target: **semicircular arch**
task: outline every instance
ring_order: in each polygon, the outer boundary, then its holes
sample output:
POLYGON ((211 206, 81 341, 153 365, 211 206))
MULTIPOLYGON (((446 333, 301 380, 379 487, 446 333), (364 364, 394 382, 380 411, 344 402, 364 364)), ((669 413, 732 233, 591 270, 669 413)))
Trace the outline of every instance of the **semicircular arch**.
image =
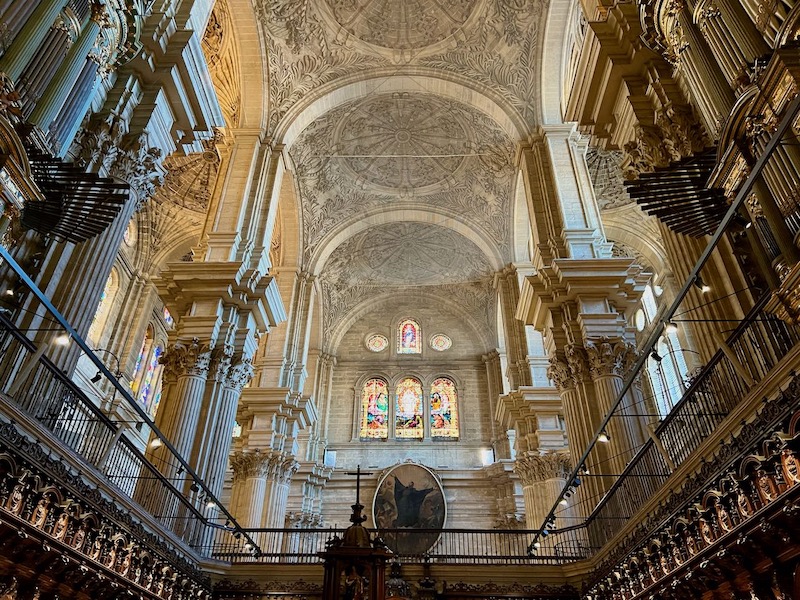
MULTIPOLYGON (((335 356, 345 334, 363 317, 373 311, 383 309, 398 300, 394 291, 386 291, 364 299, 345 314, 329 332, 326 341, 327 352, 335 356)), ((487 350, 493 347, 493 334, 487 328, 483 328, 478 325, 470 313, 448 298, 436 294, 432 291, 422 290, 415 290, 414 294, 417 301, 426 300, 436 304, 442 310, 460 319, 478 342, 481 349, 487 350)))
POLYGON ((390 210, 376 210, 368 214, 356 215, 343 223, 318 244, 309 264, 310 273, 318 276, 322 271, 328 258, 346 240, 370 228, 395 222, 409 222, 429 224, 447 228, 463 236, 476 245, 483 253, 494 271, 503 267, 502 251, 490 237, 459 218, 439 211, 435 211, 428 207, 411 210, 407 208, 390 210))
POLYGON ((487 115, 513 140, 525 139, 529 129, 520 115, 500 97, 489 89, 477 89, 477 85, 463 77, 449 74, 444 78, 442 73, 431 69, 415 70, 413 76, 383 69, 369 73, 364 73, 320 87, 290 109, 276 128, 275 139, 290 149, 305 128, 329 111, 348 102, 380 93, 411 92, 431 94, 466 104, 487 115))

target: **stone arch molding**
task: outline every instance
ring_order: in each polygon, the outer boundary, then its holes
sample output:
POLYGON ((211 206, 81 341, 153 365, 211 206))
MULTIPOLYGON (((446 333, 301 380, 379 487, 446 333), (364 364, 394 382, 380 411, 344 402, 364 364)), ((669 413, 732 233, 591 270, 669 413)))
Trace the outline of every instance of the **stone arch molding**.
POLYGON ((450 76, 446 79, 435 75, 432 69, 418 70, 414 73, 404 74, 377 72, 331 83, 309 94, 289 110, 276 129, 274 139, 289 151, 300 135, 310 124, 330 111, 350 101, 367 98, 372 95, 408 92, 430 94, 457 101, 479 110, 494 121, 510 139, 517 141, 527 137, 528 128, 518 113, 488 90, 479 90, 469 83, 456 76, 450 76))
POLYGON ((309 263, 309 271, 317 277, 323 270, 328 259, 337 248, 352 237, 375 226, 401 222, 428 224, 444 227, 461 235, 477 246, 483 253, 492 269, 496 271, 502 269, 503 265, 502 251, 489 236, 479 231, 472 225, 456 217, 429 209, 412 209, 405 208, 390 210, 381 210, 365 215, 358 215, 345 222, 322 242, 318 246, 309 263))

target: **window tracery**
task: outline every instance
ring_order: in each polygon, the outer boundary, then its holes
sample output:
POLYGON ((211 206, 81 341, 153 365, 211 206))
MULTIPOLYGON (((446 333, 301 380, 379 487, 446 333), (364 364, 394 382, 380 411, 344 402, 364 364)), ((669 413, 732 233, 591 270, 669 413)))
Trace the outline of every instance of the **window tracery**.
POLYGON ((381 352, 387 348, 389 344, 389 340, 386 336, 379 334, 373 334, 367 338, 366 345, 369 350, 373 352, 381 352))
POLYGON ((452 341, 450 337, 446 335, 442 334, 436 334, 430 338, 430 345, 433 350, 441 352, 449 349, 452 345, 452 341))

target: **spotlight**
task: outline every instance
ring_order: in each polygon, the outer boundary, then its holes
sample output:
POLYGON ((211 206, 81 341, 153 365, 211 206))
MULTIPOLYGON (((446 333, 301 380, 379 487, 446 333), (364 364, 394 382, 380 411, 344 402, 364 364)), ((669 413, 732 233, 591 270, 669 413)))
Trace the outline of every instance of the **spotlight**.
POLYGON ((209 509, 213 509, 217 508, 217 504, 216 503, 213 499, 209 499, 206 504, 206 507, 209 509))
POLYGON ((663 357, 662 356, 658 354, 656 350, 653 350, 650 355, 650 359, 651 358, 655 361, 660 363, 663 359, 663 357))
POLYGON ((548 536, 550 532, 546 529, 543 529, 541 533, 542 536, 544 537, 548 536))
MULTIPOLYGON (((579 477, 575 477, 574 481, 573 482, 574 487, 579 487, 582 483, 581 479, 579 477)), ((588 474, 588 471, 587 471, 584 466, 583 471, 583 473, 588 474)))
POLYGON ((590 471, 586 464, 582 464, 580 469, 580 473, 584 475, 590 475, 590 471))
POLYGON ((14 294, 15 293, 13 289, 7 289, 5 293, 5 295, 9 296, 13 296, 14 294))
POLYGON ((597 441, 604 443, 608 443, 611 439, 609 435, 604 431, 602 431, 598 436, 597 441))
POLYGON ((564 506, 564 507, 568 506, 568 502, 567 499, 562 497, 560 501, 559 500, 559 505, 564 506))
POLYGON ((667 321, 665 324, 665 328, 664 328, 666 333, 671 334, 677 333, 678 329, 678 327, 676 323, 671 321, 667 321))
POLYGON ((733 218, 733 222, 747 230, 752 227, 752 221, 748 219, 740 213, 736 213, 733 218))
POLYGON ((155 449, 159 448, 163 445, 162 441, 158 438, 154 438, 151 442, 150 445, 151 449, 155 449))
POLYGON ((199 487, 197 483, 193 481, 193 482, 190 487, 190 490, 193 492, 197 492, 199 491, 199 487))
POLYGON ((99 371, 89 380, 93 383, 97 383, 101 380, 102 376, 100 371, 99 371))
POLYGON ((54 343, 57 345, 61 346, 65 346, 69 345, 70 337, 69 335, 65 334, 61 334, 54 339, 54 343))
POLYGON ((541 545, 541 544, 538 540, 534 542, 533 547, 535 549, 539 549, 541 545))
POLYGON ((711 291, 711 287, 703 281, 699 274, 694 278, 694 284, 703 294, 707 293, 711 291))

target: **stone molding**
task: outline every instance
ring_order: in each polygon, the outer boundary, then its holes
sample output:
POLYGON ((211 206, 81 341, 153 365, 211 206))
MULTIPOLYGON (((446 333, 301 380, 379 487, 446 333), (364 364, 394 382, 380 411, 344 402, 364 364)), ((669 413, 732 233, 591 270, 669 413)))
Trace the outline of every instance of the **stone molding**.
POLYGON ((257 451, 245 451, 232 453, 230 461, 234 476, 234 482, 238 482, 253 478, 261 478, 282 483, 289 483, 292 477, 300 466, 297 460, 292 456, 282 452, 264 452, 257 451))
POLYGON ((566 480, 572 469, 570 456, 568 452, 555 451, 542 454, 532 453, 516 458, 515 471, 525 487, 536 483, 554 479, 561 479, 566 480))

